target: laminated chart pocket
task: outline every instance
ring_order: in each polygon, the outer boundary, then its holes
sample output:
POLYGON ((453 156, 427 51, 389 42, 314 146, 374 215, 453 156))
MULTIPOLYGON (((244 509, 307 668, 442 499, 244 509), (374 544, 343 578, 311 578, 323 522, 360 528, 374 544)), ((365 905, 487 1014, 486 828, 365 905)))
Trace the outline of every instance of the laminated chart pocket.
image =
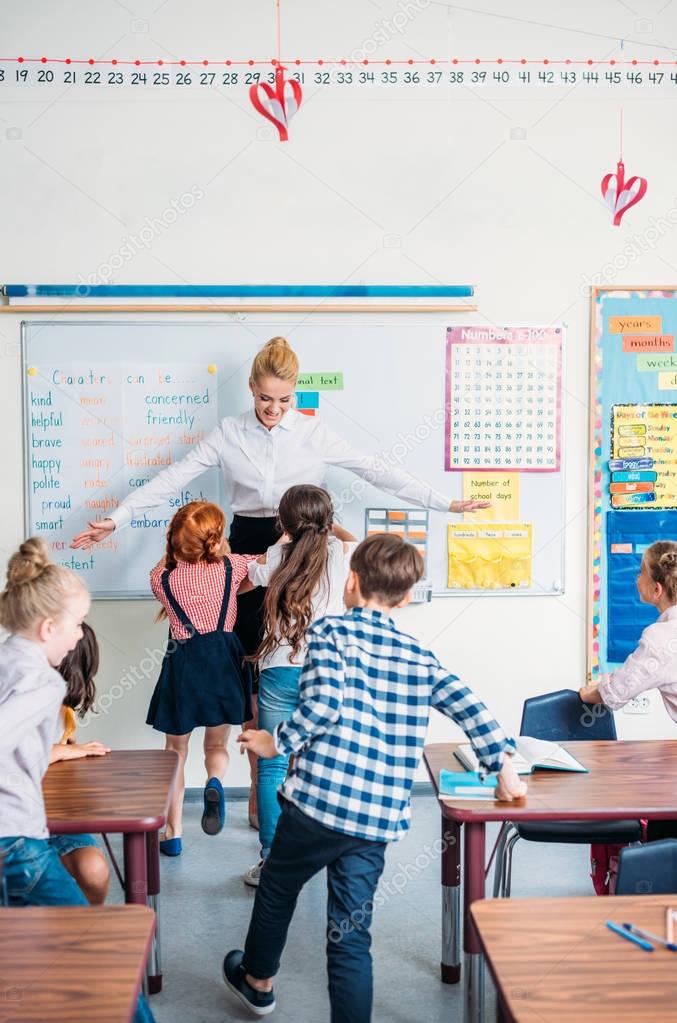
POLYGON ((641 603, 635 582, 640 571, 642 556, 647 547, 659 540, 677 539, 677 511, 607 511, 607 602, 608 606, 607 645, 607 660, 614 663, 622 663, 637 646, 643 629, 656 620, 657 612, 653 606, 641 603))
POLYGON ((448 587, 459 589, 504 589, 530 587, 532 579, 532 524, 513 523, 497 524, 489 526, 448 525, 448 587))

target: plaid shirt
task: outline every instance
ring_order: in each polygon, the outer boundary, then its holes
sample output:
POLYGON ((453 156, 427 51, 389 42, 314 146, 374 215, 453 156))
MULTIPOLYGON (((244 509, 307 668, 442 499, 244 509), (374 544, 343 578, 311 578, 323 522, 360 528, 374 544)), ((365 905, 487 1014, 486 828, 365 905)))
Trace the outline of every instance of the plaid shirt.
MULTIPOLYGON (((202 634, 214 632, 217 626, 225 589, 225 569, 223 559, 216 562, 202 561, 191 563, 179 560, 169 576, 169 585, 171 592, 197 631, 202 634)), ((224 631, 233 632, 237 613, 237 590, 242 580, 247 578, 249 562, 255 559, 258 555, 241 555, 229 554, 228 558, 232 567, 231 588, 224 631)), ((165 566, 165 557, 150 572, 150 584, 153 594, 166 610, 169 620, 171 636, 175 639, 189 639, 189 632, 180 622, 166 597, 161 581, 165 566)))
POLYGON ((355 608, 340 617, 327 616, 312 625, 307 634, 308 650, 300 681, 300 705, 288 720, 277 726, 274 736, 279 753, 296 754, 293 769, 281 787, 281 794, 317 822, 333 830, 370 840, 389 841, 399 838, 410 826, 410 791, 424 743, 431 705, 461 725, 485 770, 500 771, 504 751, 514 748, 482 702, 413 638, 398 631, 391 617, 372 609, 355 608))

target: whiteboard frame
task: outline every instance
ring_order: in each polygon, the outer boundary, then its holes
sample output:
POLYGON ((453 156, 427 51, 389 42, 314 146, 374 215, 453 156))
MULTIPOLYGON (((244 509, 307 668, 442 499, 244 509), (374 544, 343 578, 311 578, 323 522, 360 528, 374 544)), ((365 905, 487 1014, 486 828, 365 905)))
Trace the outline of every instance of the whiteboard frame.
MULTIPOLYGON (((566 508, 566 403, 563 399, 566 377, 568 324, 563 320, 560 325, 564 333, 561 356, 560 400, 561 408, 560 428, 561 434, 561 453, 559 473, 561 477, 561 501, 560 512, 562 525, 560 539, 561 586, 558 590, 508 589, 436 589, 429 585, 428 590, 431 598, 473 599, 479 597, 507 598, 511 599, 522 598, 561 597, 566 591, 566 562, 565 558, 566 508)), ((24 446, 22 464, 24 503, 24 535, 29 536, 30 522, 30 496, 28 491, 27 464, 28 445, 27 400, 27 327, 46 325, 52 320, 20 320, 21 365, 22 375, 22 429, 24 446)), ((92 600, 156 600, 150 592, 131 591, 123 595, 110 591, 98 591, 92 595, 92 600)), ((107 324, 116 322, 105 316, 87 320, 63 320, 60 316, 57 322, 62 326, 75 326, 107 324)), ((166 324, 166 318, 155 319, 144 318, 123 320, 130 325, 145 326, 166 324)), ((387 311, 410 313, 429 312, 432 310, 417 306, 399 306, 387 311)), ((265 311, 283 316, 293 311, 287 306, 281 305, 265 311)), ((507 328, 518 326, 543 326, 521 321, 517 324, 510 322, 503 325, 507 328)), ((313 309, 312 314, 319 316, 331 312, 327 308, 313 309)), ((355 316, 357 309, 340 308, 340 312, 348 312, 355 316)), ((161 307, 152 307, 153 312, 170 313, 161 307)), ((210 307, 204 311, 218 314, 221 310, 210 307)), ((39 314, 44 307, 36 306, 30 311, 39 314)), ((87 311, 94 314, 101 311, 92 306, 87 311)), ((219 479, 220 500, 223 500, 222 483, 219 479)), ((246 314, 252 312, 251 308, 243 307, 242 312, 246 314)), ((130 307, 124 311, 140 311, 138 307, 130 307)), ((427 584, 424 578, 418 586, 427 584)), ((369 307, 359 309, 360 314, 369 307)), ((176 310, 172 309, 170 315, 174 315, 176 310)), ((468 307, 464 307, 463 312, 469 311, 468 307)))

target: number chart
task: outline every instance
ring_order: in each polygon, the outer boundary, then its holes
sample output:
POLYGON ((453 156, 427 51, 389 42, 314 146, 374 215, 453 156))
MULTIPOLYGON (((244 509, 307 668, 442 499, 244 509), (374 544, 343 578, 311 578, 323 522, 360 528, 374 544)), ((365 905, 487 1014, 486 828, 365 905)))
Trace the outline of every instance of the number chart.
MULTIPOLYGON (((421 59, 363 58, 288 59, 281 62, 302 87, 348 89, 449 89, 461 92, 467 88, 516 93, 537 90, 544 93, 573 88, 610 95, 644 93, 677 93, 677 70, 673 61, 656 58, 592 59, 531 59, 512 57, 488 59, 441 56, 421 59)), ((99 60, 83 55, 79 57, 18 56, 0 59, 0 91, 28 87, 72 87, 95 90, 128 88, 132 90, 192 89, 245 90, 257 84, 275 85, 275 60, 257 60, 236 55, 213 59, 130 59, 122 56, 99 60)))
POLYGON ((452 327, 447 330, 446 420, 446 470, 483 470, 557 472, 560 464, 560 395, 563 329, 559 327, 525 327, 495 328, 483 326, 452 327))

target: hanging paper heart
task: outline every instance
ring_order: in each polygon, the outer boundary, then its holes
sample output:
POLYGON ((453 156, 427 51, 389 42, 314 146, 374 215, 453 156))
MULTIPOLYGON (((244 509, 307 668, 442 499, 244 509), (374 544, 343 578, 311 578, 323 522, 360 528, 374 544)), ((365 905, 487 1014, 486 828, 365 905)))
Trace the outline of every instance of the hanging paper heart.
POLYGON ((623 161, 618 161, 616 174, 611 173, 606 175, 602 180, 601 187, 603 198, 614 215, 613 226, 619 226, 623 216, 628 210, 642 199, 647 190, 647 179, 635 175, 625 182, 625 171, 623 161))
POLYGON ((251 102, 256 110, 274 124, 279 134, 280 141, 288 141, 288 123, 300 107, 302 99, 302 90, 300 84, 296 79, 286 79, 284 73, 286 69, 278 64, 275 74, 275 87, 273 88, 266 84, 257 84, 250 87, 249 94, 251 102))

